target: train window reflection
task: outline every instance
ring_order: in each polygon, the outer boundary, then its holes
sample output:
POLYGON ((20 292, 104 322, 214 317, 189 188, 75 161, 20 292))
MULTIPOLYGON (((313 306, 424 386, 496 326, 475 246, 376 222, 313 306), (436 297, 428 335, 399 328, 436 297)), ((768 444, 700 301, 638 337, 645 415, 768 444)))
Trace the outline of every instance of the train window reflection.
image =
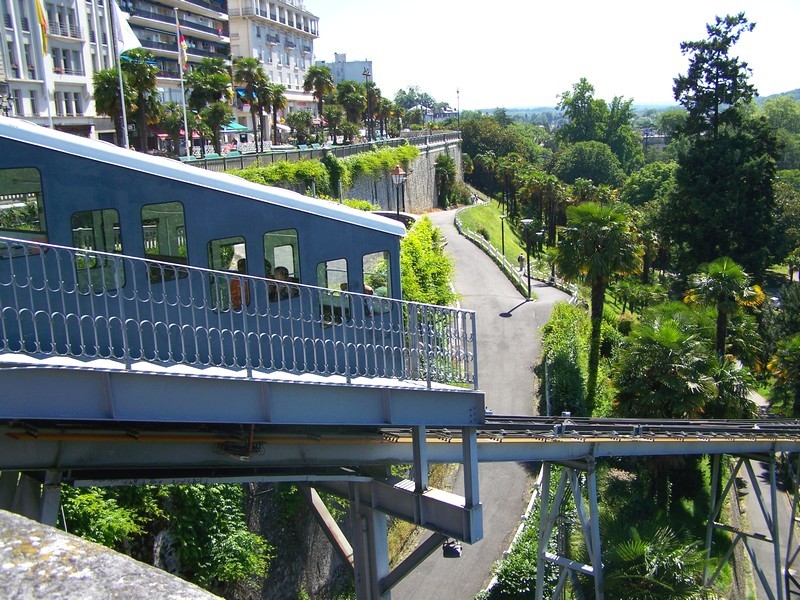
MULTIPOLYGON (((144 205, 141 210, 145 257, 160 261, 182 264, 188 264, 187 255, 187 245, 183 204, 179 202, 161 203, 144 205)), ((169 268, 154 264, 150 269, 150 282, 156 282, 186 277, 187 273, 184 269, 176 268, 169 268)))
POLYGON ((124 268, 121 262, 111 257, 91 252, 96 251, 119 254, 123 253, 118 210, 111 209, 75 212, 71 217, 72 246, 87 251, 76 253, 76 269, 78 280, 78 288, 80 292, 114 290, 124 286, 125 282, 124 268))
MULTIPOLYGON (((12 168, 0 170, 0 236, 25 239, 25 240, 47 242, 47 238, 40 172, 35 168, 12 168)), ((0 249, 0 258, 5 258, 11 255, 18 255, 13 251, 4 247, 0 249)))
POLYGON ((272 277, 276 268, 283 267, 287 270, 290 280, 298 282, 300 277, 299 262, 299 254, 298 237, 296 229, 285 229, 265 233, 264 238, 265 276, 272 277))
MULTIPOLYGON (((240 274, 248 274, 248 269, 245 239, 240 236, 212 240, 208 245, 208 259, 210 268, 221 271, 229 271, 240 274)), ((243 305, 249 305, 250 301, 249 283, 246 279, 237 277, 233 275, 229 277, 211 275, 212 305, 220 310, 241 310, 243 305)))
POLYGON ((317 265, 317 286, 333 290, 320 295, 320 307, 321 317, 324 325, 337 324, 350 319, 351 312, 349 295, 341 293, 348 290, 347 260, 342 258, 322 262, 317 265))

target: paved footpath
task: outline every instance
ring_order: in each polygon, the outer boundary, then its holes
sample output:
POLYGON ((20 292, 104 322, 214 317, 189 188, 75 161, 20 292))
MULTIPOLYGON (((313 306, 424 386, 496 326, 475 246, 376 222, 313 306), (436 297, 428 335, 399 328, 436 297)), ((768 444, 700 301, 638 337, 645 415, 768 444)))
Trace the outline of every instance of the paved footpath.
MULTIPOLYGON (((539 328, 547 322, 554 302, 568 300, 568 295, 543 284, 535 285, 538 301, 527 302, 490 259, 477 247, 458 233, 453 224, 455 211, 428 214, 444 234, 448 243, 446 249, 456 262, 455 286, 464 308, 475 310, 477 317, 479 388, 486 393, 486 407, 497 415, 535 415, 534 380, 533 368, 540 351, 539 328)), ((464 600, 472 598, 486 586, 492 577, 492 567, 508 547, 530 497, 532 480, 524 465, 513 463, 489 463, 479 465, 480 498, 483 505, 484 539, 474 545, 465 545, 460 559, 444 559, 439 551, 432 555, 392 590, 393 600, 464 600)), ((463 495, 463 480, 459 473, 453 492, 463 495)))

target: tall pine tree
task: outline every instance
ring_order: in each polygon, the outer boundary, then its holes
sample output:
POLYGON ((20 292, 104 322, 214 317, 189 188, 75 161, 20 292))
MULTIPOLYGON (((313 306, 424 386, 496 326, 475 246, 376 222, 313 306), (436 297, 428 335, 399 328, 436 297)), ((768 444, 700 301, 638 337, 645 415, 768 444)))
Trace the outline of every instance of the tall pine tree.
POLYGON ((675 192, 664 202, 662 216, 666 237, 671 240, 675 268, 685 276, 695 271, 698 265, 712 261, 721 256, 729 256, 757 278, 761 277, 771 262, 776 233, 774 229, 775 200, 773 184, 778 154, 776 138, 764 119, 753 117, 748 107, 757 91, 748 82, 750 70, 746 63, 729 54, 742 33, 751 31, 754 27, 742 13, 717 19, 713 25, 707 25, 708 39, 681 43, 682 52, 690 57, 688 73, 675 78, 674 97, 687 110, 687 118, 677 132, 688 140, 679 152, 675 192))

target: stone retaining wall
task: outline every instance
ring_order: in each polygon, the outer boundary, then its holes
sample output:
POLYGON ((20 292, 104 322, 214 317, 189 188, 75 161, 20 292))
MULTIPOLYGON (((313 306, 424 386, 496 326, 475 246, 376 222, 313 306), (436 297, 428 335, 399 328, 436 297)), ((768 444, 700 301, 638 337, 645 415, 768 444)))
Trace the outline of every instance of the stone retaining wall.
MULTIPOLYGON (((405 183, 405 212, 418 213, 429 211, 437 206, 436 196, 435 165, 438 156, 445 153, 450 155, 457 167, 457 176, 460 181, 463 176, 461 161, 461 141, 447 141, 445 142, 435 142, 419 147, 420 153, 410 166, 410 172, 405 183)), ((359 177, 351 188, 343 191, 344 197, 367 200, 380 206, 382 210, 396 211, 396 189, 388 173, 377 179, 366 176, 359 177)), ((401 199, 401 211, 403 206, 401 199)))

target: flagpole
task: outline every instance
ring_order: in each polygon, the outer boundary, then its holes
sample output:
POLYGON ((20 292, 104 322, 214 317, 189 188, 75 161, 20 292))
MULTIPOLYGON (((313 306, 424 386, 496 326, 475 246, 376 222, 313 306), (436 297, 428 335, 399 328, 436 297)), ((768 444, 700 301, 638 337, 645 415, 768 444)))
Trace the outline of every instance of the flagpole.
POLYGON ((37 19, 39 23, 42 37, 42 61, 43 71, 42 75, 47 109, 48 125, 50 129, 54 129, 51 104, 52 95, 50 90, 51 80, 47 73, 52 70, 53 66, 52 59, 49 55, 47 48, 49 31, 48 28, 47 16, 41 0, 36 0, 37 19))
POLYGON ((124 93, 123 80, 119 47, 119 42, 117 38, 117 31, 120 25, 115 22, 115 18, 119 18, 115 13, 114 7, 110 4, 116 0, 108 0, 108 10, 111 20, 111 31, 114 42, 114 49, 116 57, 116 63, 118 72, 122 125, 122 142, 121 146, 127 149, 129 147, 127 118, 124 93))
POLYGON ((191 148, 189 140, 189 134, 186 107, 186 99, 183 74, 184 70, 184 65, 185 51, 182 46, 180 26, 178 16, 178 8, 174 7, 176 27, 176 38, 178 50, 178 62, 180 78, 184 129, 184 134, 187 157, 191 155, 191 148))

